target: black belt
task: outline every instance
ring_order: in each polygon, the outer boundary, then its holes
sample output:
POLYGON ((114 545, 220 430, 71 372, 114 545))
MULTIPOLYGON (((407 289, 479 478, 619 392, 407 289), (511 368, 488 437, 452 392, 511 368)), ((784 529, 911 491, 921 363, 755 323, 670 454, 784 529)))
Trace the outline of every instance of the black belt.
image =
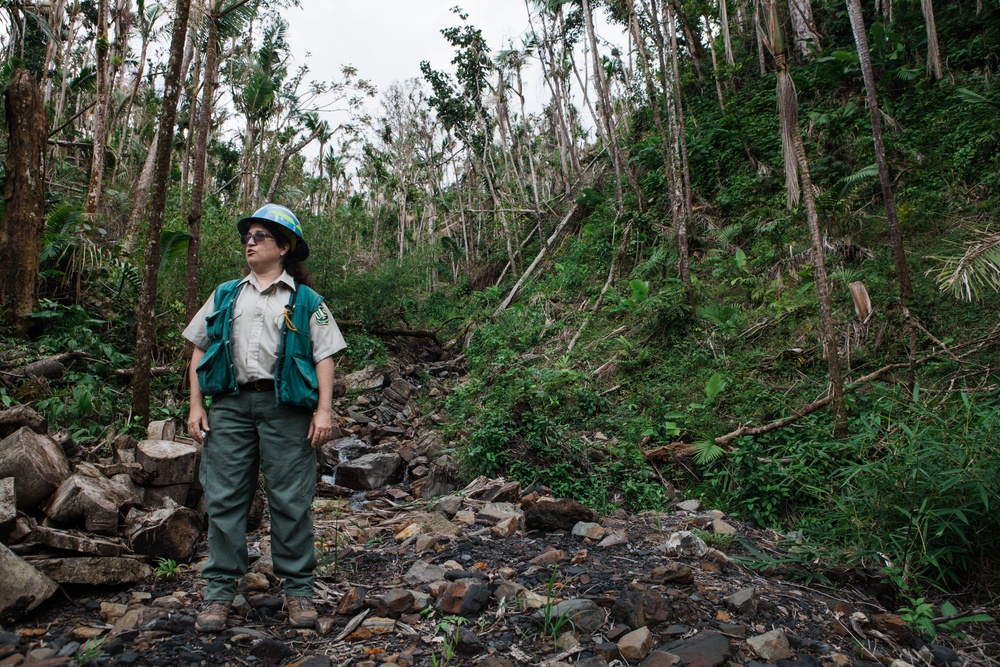
POLYGON ((241 392, 271 392, 275 390, 275 384, 273 379, 259 379, 243 384, 238 385, 241 392))

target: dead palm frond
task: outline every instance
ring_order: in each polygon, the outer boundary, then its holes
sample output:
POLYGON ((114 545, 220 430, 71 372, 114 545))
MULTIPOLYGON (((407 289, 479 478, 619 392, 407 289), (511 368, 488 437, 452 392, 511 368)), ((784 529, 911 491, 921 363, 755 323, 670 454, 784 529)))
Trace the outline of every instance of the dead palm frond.
POLYGON ((980 300, 984 287, 1000 292, 1000 233, 975 230, 975 238, 966 242, 964 252, 959 255, 931 258, 938 260, 940 266, 930 271, 936 271, 936 278, 941 291, 950 291, 955 298, 973 301, 980 300))
POLYGON ((800 202, 800 192, 797 156, 795 150, 796 136, 799 131, 797 93, 791 76, 788 70, 785 52, 785 41, 782 26, 776 10, 775 2, 765 2, 766 20, 766 34, 761 34, 761 41, 774 58, 777 89, 777 98, 781 133, 782 151, 785 173, 786 200, 788 208, 794 208, 800 202))

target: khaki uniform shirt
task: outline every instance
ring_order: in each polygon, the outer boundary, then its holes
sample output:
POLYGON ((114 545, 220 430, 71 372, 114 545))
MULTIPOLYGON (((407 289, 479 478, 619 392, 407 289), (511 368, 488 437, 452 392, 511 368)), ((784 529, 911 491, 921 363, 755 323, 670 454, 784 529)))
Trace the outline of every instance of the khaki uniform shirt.
MULTIPOLYGON (((233 358, 237 383, 242 384, 261 379, 274 379, 278 350, 285 323, 284 310, 296 288, 295 281, 286 271, 276 281, 262 291, 253 272, 243 279, 243 285, 234 304, 232 338, 233 358)), ((313 360, 315 364, 347 347, 339 328, 324 302, 310 319, 310 337, 313 349, 313 360)), ((183 337, 205 351, 210 344, 206 328, 206 317, 215 311, 214 291, 183 332, 183 337)))

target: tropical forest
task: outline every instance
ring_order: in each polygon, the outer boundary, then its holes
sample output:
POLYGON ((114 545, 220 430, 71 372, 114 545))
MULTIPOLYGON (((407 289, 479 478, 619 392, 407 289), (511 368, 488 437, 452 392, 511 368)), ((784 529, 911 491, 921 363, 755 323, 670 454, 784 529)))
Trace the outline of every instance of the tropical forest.
MULTIPOLYGON (((33 664, 46 640, 70 664, 199 664, 184 652, 129 662, 133 634, 45 635, 43 615, 82 614, 121 585, 158 603, 169 587, 196 586, 201 533, 196 488, 151 487, 143 443, 168 442, 170 463, 201 441, 188 432, 192 346, 181 334, 217 286, 246 272, 236 222, 270 202, 295 212, 311 251, 306 266, 348 345, 335 359, 335 439, 320 452, 316 555, 334 629, 285 642, 327 647, 328 664, 765 665, 816 667, 1000 666, 1000 219, 1000 4, 987 0, 525 0, 521 36, 489 44, 468 2, 429 38, 447 45, 452 60, 419 62, 420 76, 377 88, 360 68, 345 63, 334 80, 321 80, 293 47, 287 16, 310 11, 311 0, 7 0, 0 2, 0 182, 0 587, 16 559, 47 573, 68 595, 0 598, 0 664, 33 664), (389 580, 402 554, 464 567, 497 588, 518 581, 540 600, 537 623, 520 623, 510 599, 450 611, 433 583, 396 616, 384 595, 361 626, 348 606, 351 582, 389 580), (540 497, 585 508, 597 528, 640 523, 650 534, 616 546, 580 535, 580 522, 533 532, 532 509, 540 497), (602 572, 593 559, 636 567, 680 559, 717 583, 696 589, 602 572), (145 574, 83 583, 56 571, 52 554, 140 562, 145 574), (754 647, 753 636, 824 615, 824 639, 797 638, 786 655, 754 647), (378 481, 345 482, 353 447, 403 458, 378 481), (585 585, 611 620, 593 627, 554 605, 585 585), (830 598, 819 612, 768 602, 764 580, 830 598), (723 637, 727 658, 705 662, 678 645, 709 625, 723 637), (568 557, 523 569, 513 561, 530 557, 505 540, 552 540, 568 557), (832 612, 842 586, 855 587, 899 623, 882 627, 865 605, 832 612), (751 608, 717 593, 728 572, 755 581, 751 608), (687 561, 669 549, 677 533, 705 547, 687 561), (368 626, 367 642, 397 640, 359 658, 356 633, 368 626), (495 565, 475 551, 491 540, 509 550, 495 565), (175 552, 183 510, 197 536, 175 552), (400 513, 444 511, 444 529, 426 517, 404 522, 400 513), (652 593, 669 600, 675 616, 653 617, 652 593), (657 651, 625 641, 644 630, 657 651), (664 553, 646 542, 669 534, 664 553), (623 603, 638 595, 645 617, 623 603), (382 636, 371 620, 396 624, 382 636)), ((252 639, 234 640, 201 664, 307 664, 263 653, 231 654, 252 639)), ((245 612, 267 627, 266 585, 245 612)), ((162 614, 153 629, 183 635, 162 614)))

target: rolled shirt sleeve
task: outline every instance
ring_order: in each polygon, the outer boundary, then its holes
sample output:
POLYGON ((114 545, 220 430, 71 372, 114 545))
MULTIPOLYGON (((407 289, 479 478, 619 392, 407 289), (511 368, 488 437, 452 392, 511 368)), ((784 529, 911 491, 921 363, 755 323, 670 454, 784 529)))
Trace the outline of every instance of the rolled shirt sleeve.
POLYGON ((206 319, 214 310, 215 291, 213 292, 182 333, 182 336, 197 347, 207 351, 210 345, 210 341, 207 334, 207 326, 206 319))
POLYGON ((324 359, 333 355, 348 347, 339 328, 332 316, 326 304, 322 303, 310 319, 310 334, 313 350, 313 363, 318 363, 324 359))

